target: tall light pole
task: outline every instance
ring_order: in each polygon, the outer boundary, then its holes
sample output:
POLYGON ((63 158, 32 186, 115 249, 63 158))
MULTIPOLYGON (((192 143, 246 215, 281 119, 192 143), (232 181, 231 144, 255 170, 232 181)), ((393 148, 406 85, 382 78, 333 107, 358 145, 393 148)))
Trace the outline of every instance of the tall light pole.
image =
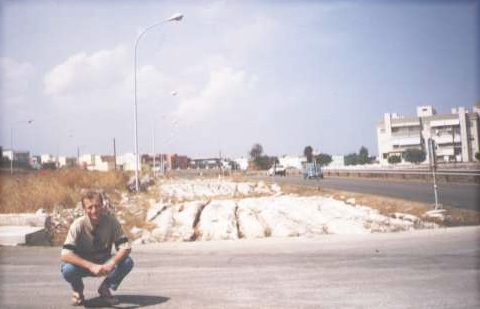
POLYGON ((31 119, 27 121, 19 121, 11 125, 10 140, 12 156, 10 163, 10 171, 12 175, 13 173, 13 163, 15 155, 14 153, 13 140, 13 129, 15 125, 22 124, 30 124, 35 120, 31 119))
POLYGON ((154 27, 170 21, 179 21, 183 18, 183 14, 178 13, 173 15, 167 19, 153 24, 144 29, 137 37, 134 48, 134 133, 135 155, 135 187, 137 194, 139 191, 139 182, 138 175, 139 163, 138 140, 138 136, 137 113, 137 49, 139 40, 142 38, 147 31, 154 27))
MULTIPOLYGON (((152 143, 153 163, 153 175, 155 178, 156 174, 156 169, 155 171, 156 161, 155 142, 155 122, 156 116, 154 112, 154 116, 152 118, 152 143)), ((160 168, 162 169, 162 173, 161 173, 163 176, 163 156, 160 152, 161 159, 160 157, 160 168)), ((177 95, 177 91, 175 90, 171 92, 172 97, 177 95)))

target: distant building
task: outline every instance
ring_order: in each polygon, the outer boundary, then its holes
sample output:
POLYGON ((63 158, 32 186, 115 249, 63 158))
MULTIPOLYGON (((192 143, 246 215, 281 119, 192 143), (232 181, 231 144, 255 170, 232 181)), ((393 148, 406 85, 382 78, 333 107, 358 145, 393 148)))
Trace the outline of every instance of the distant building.
POLYGON ((32 155, 30 158, 30 166, 35 169, 40 169, 41 167, 41 160, 40 156, 36 155, 32 155))
POLYGON ((474 108, 472 112, 467 111, 464 107, 452 108, 451 114, 438 115, 432 106, 421 106, 417 108, 417 117, 403 117, 396 114, 385 113, 382 121, 377 124, 378 159, 380 163, 388 163, 388 158, 393 155, 402 156, 406 149, 410 148, 423 149, 427 155, 427 162, 429 157, 428 140, 431 139, 435 142, 435 153, 437 162, 469 162, 475 160, 475 153, 479 151, 480 147, 479 142, 479 120, 480 112, 478 108, 474 108))
POLYGON ((77 165, 77 158, 75 157, 73 157, 59 156, 57 162, 57 167, 60 168, 66 168, 73 167, 77 165))
POLYGON ((203 159, 192 159, 189 164, 190 168, 199 169, 217 169, 221 167, 222 166, 221 161, 219 158, 207 158, 203 159))
POLYGON ((114 156, 104 156, 92 154, 84 154, 79 157, 79 163, 80 167, 81 167, 88 170, 103 171, 107 171, 114 170, 115 166, 115 161, 113 157, 114 156))
POLYGON ((7 158, 10 162, 12 160, 16 163, 29 165, 30 161, 30 152, 28 151, 13 151, 10 149, 6 150, 3 150, 3 156, 7 158))
POLYGON ((240 157, 242 158, 237 158, 233 160, 238 166, 240 170, 244 171, 248 169, 248 162, 249 162, 247 158, 240 157))
POLYGON ((13 157, 13 153, 12 150, 8 149, 7 150, 3 150, 3 156, 1 156, 9 160, 10 161, 11 161, 13 157))
POLYGON ((170 154, 168 155, 167 156, 167 161, 171 169, 186 169, 189 167, 191 159, 186 156, 182 156, 175 154, 170 154))
POLYGON ((345 157, 342 155, 332 155, 332 160, 330 164, 327 165, 330 167, 338 167, 345 166, 345 157))
MULTIPOLYGON (((134 153, 127 153, 116 157, 117 159, 117 169, 128 171, 134 171, 135 169, 135 163, 136 157, 134 153)), ((140 167, 140 161, 139 163, 139 169, 140 167)))
POLYGON ((306 157, 302 156, 284 156, 278 158, 280 164, 287 168, 290 167, 292 167, 300 170, 301 168, 302 170, 302 163, 306 162, 306 157))

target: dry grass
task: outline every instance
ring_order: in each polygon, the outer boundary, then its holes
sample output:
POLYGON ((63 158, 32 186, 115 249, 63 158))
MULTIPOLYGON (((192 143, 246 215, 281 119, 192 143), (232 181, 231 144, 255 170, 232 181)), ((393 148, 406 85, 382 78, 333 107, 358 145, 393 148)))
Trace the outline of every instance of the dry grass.
POLYGON ((69 170, 51 171, 40 171, 24 174, 0 174, 0 213, 14 213, 33 212, 41 208, 45 209, 47 212, 51 212, 55 207, 73 208, 80 199, 81 189, 100 189, 113 194, 117 190, 125 190, 128 175, 122 172, 100 172, 88 171, 77 169, 67 169, 69 170))

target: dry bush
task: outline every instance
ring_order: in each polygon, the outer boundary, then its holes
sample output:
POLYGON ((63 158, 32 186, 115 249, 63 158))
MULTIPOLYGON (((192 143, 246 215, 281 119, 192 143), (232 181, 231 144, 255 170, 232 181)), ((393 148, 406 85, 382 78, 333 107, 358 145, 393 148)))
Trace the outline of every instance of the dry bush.
POLYGON ((80 199, 81 189, 100 189, 106 192, 112 192, 125 189, 128 176, 122 172, 96 172, 77 169, 67 169, 69 170, 51 171, 45 171, 43 170, 25 174, 0 174, 0 213, 12 213, 33 212, 40 208, 44 208, 47 212, 51 212, 56 206, 67 208, 73 208, 80 199))

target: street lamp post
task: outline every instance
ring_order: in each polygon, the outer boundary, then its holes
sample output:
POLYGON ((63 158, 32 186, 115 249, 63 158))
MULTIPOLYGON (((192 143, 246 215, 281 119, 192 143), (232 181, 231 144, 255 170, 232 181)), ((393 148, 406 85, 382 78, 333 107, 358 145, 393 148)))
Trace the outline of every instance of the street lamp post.
POLYGON ((183 15, 178 13, 165 20, 155 23, 149 26, 142 31, 137 37, 134 48, 134 134, 135 156, 135 187, 137 194, 139 191, 139 182, 138 175, 139 163, 138 140, 138 136, 137 113, 137 49, 139 40, 142 38, 147 31, 154 27, 170 21, 180 21, 183 17, 183 15))
MULTIPOLYGON (((153 163, 153 175, 155 178, 156 174, 156 169, 155 171, 156 161, 155 142, 155 121, 156 117, 155 114, 152 118, 152 143, 153 163)), ((163 176, 163 156, 160 152, 161 159, 160 157, 160 168, 162 169, 162 173, 161 173, 163 176)), ((177 95, 177 91, 173 90, 171 93, 172 96, 176 96, 177 95)))
POLYGON ((27 121, 20 121, 15 123, 11 125, 10 140, 12 156, 10 163, 10 171, 12 175, 13 173, 13 163, 15 155, 14 153, 13 140, 13 129, 15 125, 22 124, 30 124, 35 120, 31 119, 27 121))
POLYGON ((156 174, 156 170, 155 169, 156 165, 156 161, 155 144, 155 115, 153 116, 152 125, 152 144, 153 162, 153 175, 155 178, 156 174))

